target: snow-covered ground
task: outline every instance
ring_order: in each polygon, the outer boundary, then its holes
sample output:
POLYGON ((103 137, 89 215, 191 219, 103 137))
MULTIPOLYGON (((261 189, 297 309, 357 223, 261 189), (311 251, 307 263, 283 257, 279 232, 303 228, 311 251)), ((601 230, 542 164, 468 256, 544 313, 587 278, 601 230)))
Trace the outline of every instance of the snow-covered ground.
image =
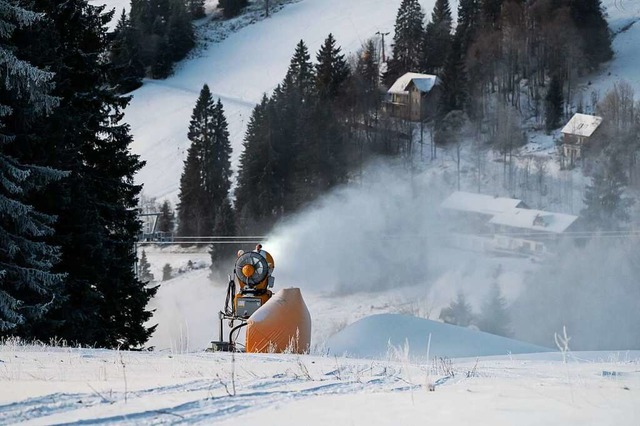
MULTIPOLYGON (((362 360, 324 356, 210 353, 136 352, 22 346, 11 343, 0 345, 0 424, 44 425, 49 424, 179 424, 348 425, 436 424, 513 425, 637 425, 640 421, 640 352, 569 353, 565 364, 561 354, 511 355, 484 358, 444 359, 416 362, 407 359, 401 347, 391 349, 385 360, 362 360)), ((360 342, 364 344, 368 336, 360 336, 360 342)))

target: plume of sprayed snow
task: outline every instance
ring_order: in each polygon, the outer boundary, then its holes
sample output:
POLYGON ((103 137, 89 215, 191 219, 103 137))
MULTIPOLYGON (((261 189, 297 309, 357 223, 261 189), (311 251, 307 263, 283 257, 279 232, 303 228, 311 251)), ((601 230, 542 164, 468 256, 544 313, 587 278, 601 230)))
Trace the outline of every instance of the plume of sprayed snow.
POLYGON ((345 293, 382 290, 413 284, 426 284, 432 272, 442 245, 443 234, 437 209, 443 194, 448 192, 433 174, 413 175, 399 167, 377 163, 368 168, 362 183, 342 187, 331 192, 305 211, 277 227, 265 241, 265 248, 273 254, 276 262, 276 282, 286 286, 297 286, 318 290, 345 293))

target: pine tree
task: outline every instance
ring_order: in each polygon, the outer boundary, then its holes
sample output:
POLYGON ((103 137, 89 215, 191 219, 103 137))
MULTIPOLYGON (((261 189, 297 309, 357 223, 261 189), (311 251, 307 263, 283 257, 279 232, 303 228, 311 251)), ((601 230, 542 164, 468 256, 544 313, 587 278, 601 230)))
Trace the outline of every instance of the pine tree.
POLYGON ((189 12, 193 20, 194 19, 199 19, 205 17, 204 0, 187 0, 186 4, 189 12))
POLYGON ((162 271, 163 275, 162 277, 162 281, 167 281, 173 278, 172 277, 173 270, 170 264, 168 263, 166 264, 165 264, 162 271))
POLYGON ((150 270, 150 265, 147 258, 145 250, 143 250, 138 264, 138 277, 141 282, 146 283, 153 281, 154 277, 150 270))
POLYGON ((228 19, 239 15, 243 8, 247 6, 248 2, 247 0, 220 0, 219 5, 223 10, 223 16, 228 19))
POLYGON ((504 0, 480 0, 481 6, 482 18, 483 22, 486 27, 497 27, 499 24, 499 20, 501 12, 502 5, 504 0))
POLYGON ((590 69, 596 68, 599 64, 610 60, 613 56, 613 52, 611 47, 612 37, 605 16, 601 2, 601 0, 569 0, 570 10, 571 16, 583 39, 583 51, 587 58, 587 63, 590 69))
POLYGON ((465 58, 467 51, 475 36, 478 28, 480 16, 480 0, 460 0, 458 7, 458 16, 455 36, 460 45, 460 51, 463 58, 465 58))
POLYGON ((392 58, 388 62, 388 68, 385 77, 385 82, 390 86, 398 77, 407 72, 414 72, 418 70, 420 65, 420 58, 421 42, 423 38, 423 23, 425 16, 420 4, 418 0, 403 0, 397 13, 394 29, 393 48, 392 58))
MULTIPOLYGON (((213 235, 222 237, 223 236, 233 236, 237 233, 236 229, 235 216, 234 212, 229 200, 225 200, 216 212, 216 222, 214 226, 213 235)), ((211 259, 211 269, 213 270, 218 268, 226 263, 226 260, 233 257, 236 251, 236 247, 231 244, 217 244, 213 243, 209 252, 211 259)))
POLYGON ((321 99, 325 99, 334 100, 343 90, 346 82, 350 74, 350 70, 342 53, 341 48, 336 46, 336 42, 332 34, 329 34, 324 43, 316 55, 317 63, 315 67, 316 72, 316 89, 321 99))
POLYGON ((449 306, 441 311, 440 317, 445 323, 452 324, 464 327, 467 327, 473 323, 475 318, 470 304, 466 301, 466 297, 461 290, 457 294, 456 300, 452 301, 449 306))
POLYGON ((142 79, 145 74, 144 66, 139 57, 139 52, 137 31, 132 27, 124 9, 115 30, 115 34, 110 49, 110 60, 113 65, 113 69, 111 73, 111 79, 121 93, 127 93, 136 89, 142 85, 142 79))
POLYGON ((274 168, 274 156, 277 155, 272 146, 272 135, 270 119, 270 106, 272 102, 265 94, 260 102, 253 110, 248 124, 243 143, 243 150, 240 156, 235 205, 238 216, 238 222, 242 232, 254 233, 264 229, 268 223, 272 223, 277 212, 275 204, 274 195, 277 185, 277 181, 274 168))
POLYGON ((174 231, 175 225, 175 216, 173 210, 169 201, 165 200, 161 206, 160 211, 160 215, 158 218, 158 222, 157 227, 158 231, 166 233, 170 233, 174 231))
POLYGON ((302 97, 301 101, 313 96, 316 85, 314 69, 310 59, 310 55, 307 47, 302 39, 297 45, 282 86, 283 90, 282 92, 285 96, 291 94, 292 89, 298 92, 295 94, 302 97))
POLYGON ((510 316, 506 300, 503 295, 497 282, 494 282, 481 308, 477 323, 479 329, 485 332, 506 337, 510 337, 512 334, 510 327, 510 316))
POLYGON ((451 30, 452 28, 452 19, 449 0, 437 0, 434 6, 430 22, 426 25, 421 47, 421 60, 420 69, 424 72, 435 74, 440 74, 446 60, 447 55, 451 48, 452 38, 451 30))
POLYGON ((629 210, 632 204, 632 199, 624 197, 624 191, 626 183, 622 165, 617 156, 604 153, 599 165, 593 174, 591 183, 585 188, 584 201, 585 208, 579 214, 589 230, 598 231, 620 231, 630 219, 629 210))
POLYGON ((42 17, 18 6, 16 2, 0 1, 0 77, 2 84, 0 91, 0 295, 0 336, 16 334, 32 338, 34 324, 44 316, 59 296, 62 275, 51 272, 52 266, 57 262, 59 254, 57 249, 43 241, 43 237, 51 234, 54 217, 38 211, 26 201, 30 195, 43 196, 47 183, 60 179, 63 174, 51 168, 24 162, 29 157, 16 144, 20 138, 19 129, 12 126, 20 114, 32 121, 51 111, 59 102, 51 95, 53 75, 38 68, 16 56, 22 54, 22 50, 13 44, 11 38, 16 28, 26 27, 26 34, 35 35, 29 25, 42 17))
POLYGON ((555 75, 551 80, 545 100, 545 126, 548 133, 559 127, 563 112, 563 87, 562 80, 555 75))
POLYGON ((191 144, 181 179, 178 212, 179 225, 178 230, 178 236, 206 236, 212 234, 216 221, 216 211, 228 200, 231 173, 230 162, 231 150, 226 120, 221 102, 214 103, 209 87, 205 83, 192 114, 188 135, 191 144))
POLYGON ((464 110, 468 102, 469 97, 468 88, 468 80, 465 63, 465 56, 462 49, 462 43, 460 35, 456 34, 453 39, 452 46, 445 62, 441 80, 442 90, 442 94, 440 98, 439 115, 443 117, 452 110, 464 110))
POLYGON ((108 49, 106 29, 113 13, 102 14, 104 7, 91 6, 82 0, 69 0, 62 3, 52 0, 35 0, 34 9, 50 18, 39 25, 37 37, 22 35, 17 38, 29 54, 30 61, 48 66, 55 74, 55 94, 61 99, 60 106, 46 118, 27 125, 31 133, 23 145, 23 149, 43 164, 70 171, 68 178, 50 188, 46 197, 35 197, 34 201, 42 211, 58 216, 54 235, 48 241, 61 247, 62 257, 54 271, 67 274, 64 291, 59 301, 38 326, 36 337, 45 340, 55 336, 74 343, 105 347, 140 347, 155 329, 144 324, 152 315, 145 307, 155 291, 135 278, 134 266, 136 259, 134 244, 141 227, 136 212, 141 186, 134 184, 133 175, 144 165, 130 150, 131 138, 128 125, 122 123, 123 111, 130 99, 116 94, 107 79, 113 69, 104 59, 108 49))

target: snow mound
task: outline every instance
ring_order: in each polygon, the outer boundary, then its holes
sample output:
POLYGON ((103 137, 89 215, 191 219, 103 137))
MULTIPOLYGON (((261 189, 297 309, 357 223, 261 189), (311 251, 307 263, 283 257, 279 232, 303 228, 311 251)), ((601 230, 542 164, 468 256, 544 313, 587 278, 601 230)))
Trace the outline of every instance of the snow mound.
POLYGON ((397 314, 380 314, 366 317, 347 327, 330 338, 327 343, 328 351, 332 354, 363 358, 385 358, 396 350, 402 350, 407 343, 410 358, 426 358, 429 338, 431 334, 429 357, 445 357, 456 358, 527 353, 550 352, 551 349, 487 333, 416 317, 397 314))

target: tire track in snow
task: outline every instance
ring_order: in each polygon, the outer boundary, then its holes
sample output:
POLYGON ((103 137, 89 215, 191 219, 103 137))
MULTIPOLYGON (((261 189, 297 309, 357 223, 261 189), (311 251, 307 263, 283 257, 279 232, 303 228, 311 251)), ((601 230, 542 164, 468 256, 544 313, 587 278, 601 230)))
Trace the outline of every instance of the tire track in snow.
POLYGON ((121 392, 110 394, 108 399, 95 393, 54 394, 6 405, 0 407, 0 423, 14 424, 21 421, 30 420, 38 423, 78 425, 92 424, 189 423, 209 423, 251 411, 262 409, 277 403, 290 402, 313 397, 367 391, 396 391, 401 392, 417 389, 421 385, 411 385, 399 377, 373 377, 365 382, 326 380, 320 382, 291 377, 266 379, 260 380, 234 396, 227 395, 220 397, 199 397, 176 405, 149 409, 149 405, 144 399, 203 391, 220 390, 224 385, 213 380, 200 380, 180 385, 148 389, 127 393, 127 405, 123 405, 126 396, 121 392), (133 407, 134 412, 112 415, 104 417, 91 417, 91 410, 97 407, 118 404, 122 410, 133 407), (60 415, 73 413, 75 418, 83 417, 86 419, 60 424, 60 415), (145 409, 135 412, 135 406, 137 402, 145 409))

